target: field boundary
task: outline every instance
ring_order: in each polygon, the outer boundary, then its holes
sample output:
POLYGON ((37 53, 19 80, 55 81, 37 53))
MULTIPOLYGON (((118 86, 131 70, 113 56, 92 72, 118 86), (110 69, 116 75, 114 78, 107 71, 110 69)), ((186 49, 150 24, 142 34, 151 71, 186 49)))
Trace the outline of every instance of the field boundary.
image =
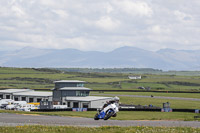
POLYGON ((90 90, 93 91, 97 91, 101 93, 106 92, 150 92, 163 93, 200 93, 200 92, 188 91, 152 91, 138 90, 90 90))
MULTIPOLYGON (((92 91, 101 93, 106 92, 149 92, 164 93, 200 93, 200 91, 197 92, 193 91, 152 91, 138 90, 89 90, 92 91)), ((39 91, 51 91, 51 89, 34 89, 32 90, 39 91)))
MULTIPOLYGON (((197 92, 193 91, 153 91, 139 90, 89 90, 92 91, 101 93, 108 92, 149 92, 164 93, 200 93, 200 91, 197 92)), ((52 89, 33 89, 31 90, 40 91, 52 91, 52 89)), ((11 89, 9 88, 0 88, 0 90, 11 89)))

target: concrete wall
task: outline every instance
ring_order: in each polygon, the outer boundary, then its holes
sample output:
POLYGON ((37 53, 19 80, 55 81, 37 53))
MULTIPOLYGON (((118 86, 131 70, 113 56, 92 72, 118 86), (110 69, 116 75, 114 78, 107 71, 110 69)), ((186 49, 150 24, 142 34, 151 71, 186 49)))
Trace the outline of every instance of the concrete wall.
POLYGON ((106 102, 107 101, 112 100, 110 99, 103 99, 105 100, 92 101, 91 102, 91 108, 101 108, 106 102))
POLYGON ((73 104, 74 106, 74 103, 78 103, 78 108, 87 108, 91 108, 91 102, 89 101, 90 102, 85 101, 87 102, 81 101, 66 101, 62 103, 66 105, 70 108, 74 108, 73 104), (86 107, 86 106, 87 106, 88 107, 86 107))
POLYGON ((53 90, 53 101, 61 101, 62 100, 61 97, 61 91, 57 90, 53 90))

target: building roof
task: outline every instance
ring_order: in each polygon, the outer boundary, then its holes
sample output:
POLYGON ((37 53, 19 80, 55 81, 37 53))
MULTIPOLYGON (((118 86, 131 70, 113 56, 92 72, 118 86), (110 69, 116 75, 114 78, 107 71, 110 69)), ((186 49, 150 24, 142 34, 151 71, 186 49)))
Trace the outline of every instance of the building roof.
POLYGON ((92 101, 105 100, 109 100, 113 97, 105 97, 91 96, 87 96, 85 97, 66 97, 66 101, 92 101))
POLYGON ((60 90, 93 90, 88 88, 82 87, 64 87, 62 88, 57 89, 60 90))
POLYGON ((34 96, 45 97, 52 96, 52 92, 42 91, 32 91, 28 92, 22 92, 12 94, 15 96, 34 96))
POLYGON ((54 83, 85 83, 85 81, 75 80, 61 80, 57 81, 54 81, 54 83))
POLYGON ((34 90, 28 89, 6 89, 4 90, 0 90, 0 93, 11 93, 24 92, 28 92, 29 90, 29 92, 34 90))

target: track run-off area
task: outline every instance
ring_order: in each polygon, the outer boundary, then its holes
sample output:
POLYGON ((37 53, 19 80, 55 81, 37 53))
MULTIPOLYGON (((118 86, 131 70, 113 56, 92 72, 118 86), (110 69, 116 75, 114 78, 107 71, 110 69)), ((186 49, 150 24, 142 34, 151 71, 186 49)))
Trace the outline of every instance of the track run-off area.
POLYGON ((36 125, 46 125, 65 126, 76 126, 91 127, 110 126, 144 126, 163 127, 200 127, 200 122, 198 121, 183 121, 155 120, 106 120, 108 121, 101 120, 95 121, 95 120, 91 118, 75 117, 53 116, 45 115, 19 114, 4 113, 0 113, 0 126, 7 126, 36 125))

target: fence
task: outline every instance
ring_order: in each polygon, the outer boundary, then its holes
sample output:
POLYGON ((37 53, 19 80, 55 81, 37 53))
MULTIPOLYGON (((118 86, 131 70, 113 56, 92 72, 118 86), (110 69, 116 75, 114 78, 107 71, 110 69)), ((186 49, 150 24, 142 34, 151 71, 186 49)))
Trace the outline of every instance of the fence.
MULTIPOLYGON (((144 111, 157 112, 161 112, 162 109, 144 109, 128 108, 120 108, 119 111, 144 111)), ((66 109, 35 109, 30 111, 46 112, 50 112, 61 111, 73 111, 74 108, 68 108, 66 109)), ((173 112, 187 112, 200 113, 198 109, 198 112, 197 109, 172 109, 173 112)), ((82 108, 78 109, 75 110, 79 111, 97 111, 97 108, 87 108, 87 110, 81 109, 82 108)))

